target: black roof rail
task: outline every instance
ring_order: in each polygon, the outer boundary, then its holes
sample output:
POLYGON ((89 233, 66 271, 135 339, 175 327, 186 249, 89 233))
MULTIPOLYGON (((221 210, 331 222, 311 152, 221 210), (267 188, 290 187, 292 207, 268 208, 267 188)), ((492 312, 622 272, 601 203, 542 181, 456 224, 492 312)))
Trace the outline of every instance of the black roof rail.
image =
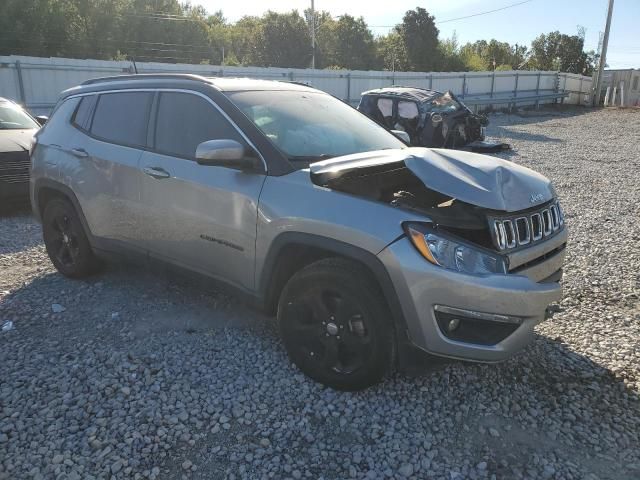
POLYGON ((101 77, 88 80, 82 83, 82 86, 113 81, 149 80, 158 79, 178 79, 200 81, 206 81, 206 78, 202 76, 193 74, 181 74, 183 73, 169 74, 164 73, 162 74, 134 74, 120 75, 105 77, 101 77))
POLYGON ((279 82, 285 83, 298 85, 308 87, 313 88, 310 84, 299 81, 289 80, 276 80, 279 82))

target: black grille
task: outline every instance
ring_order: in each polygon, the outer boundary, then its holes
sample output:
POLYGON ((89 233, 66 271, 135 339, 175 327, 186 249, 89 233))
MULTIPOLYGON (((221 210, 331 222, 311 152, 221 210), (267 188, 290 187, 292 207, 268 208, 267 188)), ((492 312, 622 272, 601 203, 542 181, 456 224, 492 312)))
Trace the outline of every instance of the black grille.
POLYGON ((566 242, 558 247, 545 253, 542 255, 530 261, 520 265, 510 270, 509 273, 517 273, 544 262, 545 261, 559 253, 566 248, 566 242))
POLYGON ((564 224, 564 218, 562 210, 558 202, 554 200, 540 208, 507 216, 489 217, 489 227, 494 245, 499 251, 510 251, 527 246, 552 236, 561 231, 564 224))
POLYGON ((29 181, 30 159, 27 151, 23 151, 21 152, 8 152, 0 153, 0 182, 9 183, 24 183, 29 181))

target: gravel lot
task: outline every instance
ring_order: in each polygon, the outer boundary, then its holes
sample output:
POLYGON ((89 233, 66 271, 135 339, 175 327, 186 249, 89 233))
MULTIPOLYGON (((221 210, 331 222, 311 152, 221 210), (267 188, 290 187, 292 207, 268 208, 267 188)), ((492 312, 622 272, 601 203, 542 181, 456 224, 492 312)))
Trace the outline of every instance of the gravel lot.
POLYGON ((554 181, 563 202, 571 232, 564 298, 555 317, 537 328, 537 339, 523 354, 498 366, 452 362, 396 377, 375 388, 357 394, 337 393, 310 382, 288 363, 271 320, 250 310, 231 297, 193 283, 136 267, 113 267, 88 281, 70 281, 55 272, 45 253, 39 225, 24 210, 0 216, 0 324, 13 321, 13 329, 0 333, 0 479, 183 478, 315 478, 443 478, 640 479, 640 239, 640 111, 573 111, 547 116, 494 115, 488 132, 514 144, 510 159, 544 173, 554 181))

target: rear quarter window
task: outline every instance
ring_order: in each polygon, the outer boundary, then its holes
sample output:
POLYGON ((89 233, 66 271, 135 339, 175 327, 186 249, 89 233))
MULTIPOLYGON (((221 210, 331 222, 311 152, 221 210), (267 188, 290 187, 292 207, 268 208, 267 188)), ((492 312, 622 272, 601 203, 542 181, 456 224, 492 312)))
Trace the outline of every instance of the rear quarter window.
POLYGON ((53 143, 61 145, 65 144, 65 140, 69 137, 70 125, 70 120, 77 107, 80 102, 80 98, 67 98, 57 105, 46 124, 40 129, 36 135, 39 140, 45 143, 49 141, 53 143))
POLYGON ((146 145, 149 114, 154 94, 153 92, 119 92, 99 95, 91 128, 91 135, 108 142, 135 147, 142 147, 146 145))
POLYGON ((81 98, 80 102, 72 118, 72 124, 78 128, 82 130, 89 130, 91 117, 95 105, 97 100, 97 95, 89 95, 81 98))

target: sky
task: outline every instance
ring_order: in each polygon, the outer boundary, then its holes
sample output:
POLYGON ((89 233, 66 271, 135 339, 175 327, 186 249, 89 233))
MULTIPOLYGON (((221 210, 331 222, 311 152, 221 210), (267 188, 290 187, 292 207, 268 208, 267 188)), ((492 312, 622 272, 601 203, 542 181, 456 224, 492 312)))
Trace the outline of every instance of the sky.
MULTIPOLYGON (((558 30, 563 33, 576 35, 578 24, 586 29, 585 50, 596 50, 600 32, 604 30, 608 0, 529 0, 524 3, 499 11, 461 20, 445 21, 460 17, 489 11, 522 2, 524 0, 449 0, 431 1, 409 0, 315 0, 315 9, 328 11, 335 17, 346 13, 358 17, 362 15, 375 35, 383 35, 402 20, 405 11, 421 6, 435 16, 441 39, 450 37, 455 33, 460 43, 493 38, 497 40, 527 45, 539 34, 558 30)), ((640 68, 640 0, 615 0, 607 59, 610 68, 640 68)), ((233 2, 214 0, 191 0, 191 4, 204 6, 210 13, 221 9, 228 20, 235 21, 244 15, 260 15, 268 10, 284 12, 296 9, 301 12, 310 6, 310 0, 237 0, 233 2)))

